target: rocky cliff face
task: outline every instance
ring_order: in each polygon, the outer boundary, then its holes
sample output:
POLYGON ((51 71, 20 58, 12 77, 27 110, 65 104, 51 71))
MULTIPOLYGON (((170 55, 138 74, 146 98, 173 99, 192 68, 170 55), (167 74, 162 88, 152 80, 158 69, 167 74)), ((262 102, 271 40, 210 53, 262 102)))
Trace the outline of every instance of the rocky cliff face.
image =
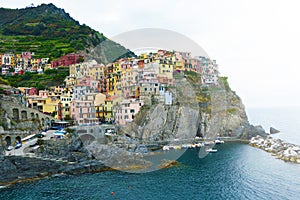
MULTIPOLYGON (((227 137, 231 137, 241 139, 249 139, 256 135, 267 136, 264 130, 261 126, 254 126, 249 123, 245 109, 241 99, 237 94, 228 87, 222 87, 222 91, 213 91, 210 93, 211 101, 210 103, 211 109, 203 109, 201 113, 200 124, 199 124, 201 136, 202 135, 205 137, 210 138, 214 136, 227 137)), ((219 84, 223 84, 222 82, 219 84)))
POLYGON ((155 102, 150 105, 144 106, 133 122, 122 129, 128 135, 148 141, 170 141, 176 139, 193 139, 196 135, 213 140, 217 137, 228 137, 240 139, 249 139, 255 135, 267 136, 261 126, 253 126, 249 123, 244 106, 239 96, 230 89, 226 78, 220 78, 220 85, 213 87, 202 87, 198 84, 199 78, 198 74, 189 73, 184 75, 179 75, 175 80, 175 86, 167 89, 173 93, 173 105, 167 105, 155 102))

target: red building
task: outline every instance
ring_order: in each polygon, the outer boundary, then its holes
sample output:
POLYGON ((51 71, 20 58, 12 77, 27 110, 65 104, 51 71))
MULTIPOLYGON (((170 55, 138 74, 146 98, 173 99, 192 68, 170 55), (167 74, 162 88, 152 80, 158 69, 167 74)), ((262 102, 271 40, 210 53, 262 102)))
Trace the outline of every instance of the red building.
POLYGON ((65 55, 61 57, 57 60, 51 62, 51 68, 55 68, 61 66, 67 66, 81 62, 81 59, 78 58, 82 58, 84 59, 86 58, 84 54, 68 54, 66 55, 65 55))
POLYGON ((34 87, 30 88, 24 88, 24 91, 25 95, 34 96, 32 95, 37 95, 38 93, 38 92, 37 88, 32 88, 34 87))

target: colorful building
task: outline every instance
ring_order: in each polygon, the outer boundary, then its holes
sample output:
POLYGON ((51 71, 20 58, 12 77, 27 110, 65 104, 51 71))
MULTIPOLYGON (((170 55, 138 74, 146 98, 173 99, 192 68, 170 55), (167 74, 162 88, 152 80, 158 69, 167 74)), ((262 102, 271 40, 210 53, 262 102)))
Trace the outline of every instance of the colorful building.
POLYGON ((116 123, 121 125, 125 125, 133 121, 134 120, 134 116, 138 113, 141 107, 142 105, 143 107, 143 101, 134 99, 125 99, 120 102, 120 105, 115 107, 114 112, 115 121, 116 123))
POLYGON ((62 66, 67 66, 78 63, 82 62, 82 58, 83 59, 85 60, 86 58, 84 54, 78 54, 72 53, 74 54, 68 54, 61 57, 57 60, 51 62, 51 68, 54 68, 62 66))

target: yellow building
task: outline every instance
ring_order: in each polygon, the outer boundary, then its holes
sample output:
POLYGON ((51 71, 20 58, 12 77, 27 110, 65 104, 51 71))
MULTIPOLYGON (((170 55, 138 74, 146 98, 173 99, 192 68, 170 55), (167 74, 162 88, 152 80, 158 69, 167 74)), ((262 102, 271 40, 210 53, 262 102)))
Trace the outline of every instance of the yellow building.
POLYGON ((45 64, 44 67, 44 71, 48 70, 46 69, 51 69, 51 64, 45 64))
POLYGON ((114 120, 113 110, 114 106, 119 105, 123 98, 120 96, 115 96, 107 98, 104 102, 104 109, 105 121, 110 121, 114 120))
POLYGON ((37 67, 40 61, 38 60, 40 59, 35 58, 31 58, 30 63, 32 67, 37 67))
POLYGON ((89 69, 89 75, 95 80, 99 80, 99 81, 104 79, 106 75, 106 69, 105 65, 101 64, 96 64, 98 65, 95 65, 89 69))
POLYGON ((158 58, 155 58, 155 62, 159 63, 159 70, 158 77, 164 79, 162 80, 167 80, 167 84, 173 84, 174 80, 173 78, 174 64, 176 64, 176 60, 174 55, 166 57, 166 56, 158 58))
POLYGON ((116 62, 114 63, 113 64, 113 89, 114 87, 113 92, 112 96, 113 95, 117 95, 117 96, 122 94, 122 89, 121 76, 122 78, 121 64, 120 62, 116 62))
POLYGON ((60 98, 60 102, 62 105, 61 110, 62 108, 62 117, 63 119, 68 118, 66 119, 70 118, 71 114, 70 116, 70 107, 72 99, 70 96, 61 96, 60 98))
POLYGON ((113 101, 109 99, 107 99, 106 101, 105 99, 104 109, 105 121, 112 121, 113 119, 113 101))
MULTIPOLYGON (((104 122, 105 122, 105 108, 104 104, 105 106, 106 95, 99 93, 95 95, 95 99, 94 102, 96 114, 96 119, 97 117, 99 121, 104 122)), ((111 108, 108 109, 111 110, 111 108)))
POLYGON ((45 105, 46 101, 47 98, 39 97, 28 96, 27 98, 28 102, 31 107, 32 108, 38 110, 42 112, 43 110, 43 106, 45 105))
POLYGON ((64 81, 67 87, 68 86, 74 86, 75 84, 75 82, 76 78, 72 76, 67 76, 64 81))
POLYGON ((60 99, 56 98, 54 98, 48 97, 46 100, 45 105, 44 103, 42 112, 45 113, 50 114, 54 114, 54 117, 57 118, 58 118, 58 112, 57 114, 58 108, 58 103, 60 103, 60 99))
POLYGON ((110 63, 107 67, 107 91, 109 96, 113 96, 114 95, 114 91, 116 83, 114 76, 113 69, 113 65, 111 64, 110 63))

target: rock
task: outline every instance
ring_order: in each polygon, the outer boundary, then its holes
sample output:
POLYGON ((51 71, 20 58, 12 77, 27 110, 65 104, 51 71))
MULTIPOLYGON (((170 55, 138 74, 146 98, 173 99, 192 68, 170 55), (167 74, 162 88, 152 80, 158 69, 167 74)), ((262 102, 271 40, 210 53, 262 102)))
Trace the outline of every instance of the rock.
POLYGON ((288 161, 298 163, 300 163, 300 147, 296 145, 285 142, 283 142, 279 139, 275 139, 269 136, 265 138, 262 137, 258 135, 256 136, 251 138, 249 144, 256 147, 260 148, 268 152, 272 153, 272 156, 274 156, 278 159, 283 159, 281 160, 288 161))
POLYGON ((145 160, 142 155, 141 153, 130 152, 123 148, 120 148, 114 145, 106 145, 100 144, 96 141, 94 141, 86 147, 89 152, 99 161, 107 166, 111 167, 115 169, 126 170, 141 168, 146 168, 152 165, 150 162, 145 160))
POLYGON ((178 165, 178 162, 175 160, 169 160, 163 159, 165 160, 161 160, 161 162, 159 166, 158 165, 158 169, 159 167, 160 169, 173 167, 173 166, 178 165))
POLYGON ((272 127, 270 127, 270 134, 275 134, 280 132, 280 131, 272 127))
POLYGON ((4 130, 4 129, 1 125, 0 127, 0 133, 5 131, 4 130))

